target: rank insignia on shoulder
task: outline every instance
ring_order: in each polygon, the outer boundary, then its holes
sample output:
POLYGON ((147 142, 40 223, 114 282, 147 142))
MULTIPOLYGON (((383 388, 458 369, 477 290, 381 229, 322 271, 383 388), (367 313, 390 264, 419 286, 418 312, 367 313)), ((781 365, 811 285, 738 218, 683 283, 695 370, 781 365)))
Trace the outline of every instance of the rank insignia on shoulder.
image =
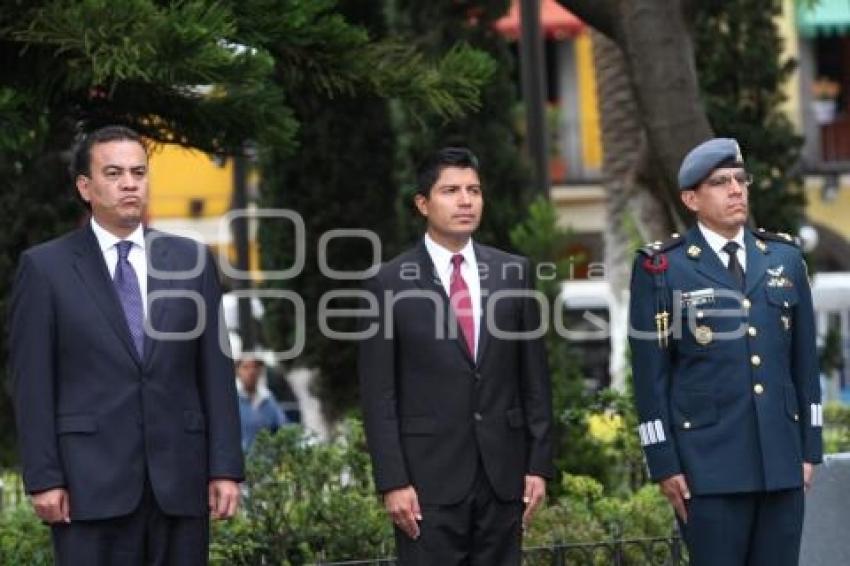
POLYGON ((670 239, 664 241, 658 240, 649 242, 638 249, 638 252, 645 256, 652 258, 661 255, 679 245, 683 242, 683 238, 677 234, 673 234, 670 239))
POLYGON ((763 240, 759 239, 755 239, 755 245, 761 252, 766 253, 767 251, 767 245, 763 240))
POLYGON ((701 255, 701 251, 702 251, 700 247, 696 245, 691 245, 687 250, 687 255, 691 258, 695 259, 699 257, 701 255))
POLYGON ((780 242, 785 244, 789 244, 793 246, 799 247, 800 241, 790 234, 785 232, 779 232, 775 233, 768 231, 763 228, 759 228, 754 234, 756 240, 756 244, 760 250, 765 251, 759 244, 759 240, 765 241, 764 240, 780 242))

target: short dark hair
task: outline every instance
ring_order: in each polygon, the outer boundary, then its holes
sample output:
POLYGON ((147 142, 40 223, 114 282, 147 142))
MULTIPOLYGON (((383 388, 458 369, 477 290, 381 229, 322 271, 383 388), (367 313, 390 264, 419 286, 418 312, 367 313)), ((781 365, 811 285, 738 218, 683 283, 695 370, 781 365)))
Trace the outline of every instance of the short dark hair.
POLYGON ((128 127, 120 125, 111 125, 102 127, 87 134, 83 134, 78 137, 73 149, 70 170, 72 180, 76 180, 78 175, 91 176, 91 148, 97 144, 125 140, 137 142, 147 151, 147 147, 142 137, 134 130, 128 127))
POLYGON ((423 160, 417 169, 416 183, 416 192, 427 197, 443 170, 447 167, 470 168, 479 174, 479 163, 477 158, 471 150, 465 147, 445 147, 438 150, 423 160))
POLYGON ((238 368, 242 366, 243 364, 252 362, 256 363, 260 367, 265 367, 265 362, 259 354, 250 352, 246 352, 241 354, 236 361, 236 367, 238 368))

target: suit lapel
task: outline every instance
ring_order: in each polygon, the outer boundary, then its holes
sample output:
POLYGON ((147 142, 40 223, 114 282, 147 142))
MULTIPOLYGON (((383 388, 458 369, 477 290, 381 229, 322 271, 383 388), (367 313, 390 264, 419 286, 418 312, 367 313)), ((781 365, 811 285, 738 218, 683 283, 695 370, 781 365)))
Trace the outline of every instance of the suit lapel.
POLYGON ((686 245, 686 255, 696 262, 696 270, 724 287, 735 290, 739 290, 738 285, 721 261, 717 254, 706 241, 699 230, 698 226, 694 226, 688 233, 686 245), (699 249, 698 255, 694 256, 692 252, 694 246, 699 249))
POLYGON ((497 277, 499 266, 494 263, 492 256, 485 248, 473 242, 475 253, 476 261, 479 265, 479 274, 481 309, 481 316, 479 322, 479 341, 477 349, 476 365, 480 365, 484 355, 486 354, 486 349, 490 342, 490 337, 489 329, 491 322, 488 317, 488 301, 490 296, 499 289, 500 277, 497 277), (483 272, 486 276, 481 276, 482 271, 481 266, 486 266, 483 272))
POLYGON ((138 354, 132 340, 126 321, 125 315, 116 291, 111 279, 97 240, 90 226, 88 225, 79 231, 74 253, 75 253, 74 268, 97 306, 101 311, 112 329, 118 336, 134 360, 139 363, 138 354))
MULTIPOLYGON (((159 291, 165 291, 171 288, 171 280, 166 277, 153 277, 158 272, 169 272, 173 270, 169 261, 168 247, 163 237, 147 238, 150 232, 146 231, 146 251, 148 264, 147 287, 148 300, 152 293, 159 291)), ((164 323, 168 310, 167 306, 169 301, 168 297, 163 297, 148 303, 148 324, 153 330, 165 331, 164 323)), ((154 340, 146 331, 144 349, 145 365, 148 365, 160 340, 154 340)))
POLYGON ((468 349, 457 321, 448 296, 423 240, 420 240, 416 250, 417 262, 419 266, 419 276, 416 280, 417 285, 424 290, 437 293, 441 300, 437 306, 430 300, 426 301, 434 309, 439 308, 443 311, 439 313, 435 312, 435 316, 441 316, 443 321, 443 330, 448 339, 453 341, 470 363, 475 363, 468 349))
POLYGON ((756 246, 756 240, 749 230, 745 230, 746 260, 745 286, 746 290, 745 295, 749 296, 754 291, 765 275, 768 267, 768 255, 770 250, 767 244, 760 246, 756 246))

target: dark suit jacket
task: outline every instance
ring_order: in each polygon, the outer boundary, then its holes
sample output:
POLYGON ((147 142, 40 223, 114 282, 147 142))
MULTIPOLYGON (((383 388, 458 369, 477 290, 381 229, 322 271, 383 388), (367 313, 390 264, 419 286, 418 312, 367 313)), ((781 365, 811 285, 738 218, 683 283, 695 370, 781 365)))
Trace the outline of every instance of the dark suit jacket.
POLYGON ((481 275, 482 316, 477 359, 473 360, 451 314, 450 304, 423 242, 387 263, 364 285, 377 299, 379 315, 367 325, 376 332, 361 342, 359 360, 362 407, 377 489, 381 492, 413 484, 422 503, 449 504, 459 501, 469 492, 480 461, 499 499, 518 500, 523 494, 525 473, 552 478, 551 395, 547 362, 542 338, 520 340, 494 332, 513 333, 539 328, 540 313, 535 301, 509 292, 533 288, 528 260, 478 244, 474 248, 481 275))
POLYGON ((72 519, 102 519, 129 513, 139 504, 146 473, 161 509, 170 515, 201 516, 207 512, 207 487, 209 478, 243 479, 240 431, 232 365, 219 343, 220 290, 211 254, 190 240, 159 233, 148 234, 148 298, 157 291, 182 292, 184 297, 165 296, 149 304, 150 327, 162 332, 189 332, 198 327, 198 336, 192 339, 156 340, 146 334, 144 359, 138 359, 119 300, 92 228, 88 225, 67 235, 27 250, 21 257, 10 306, 10 356, 13 393, 25 487, 30 493, 63 486, 69 490, 72 519), (160 271, 185 271, 189 278, 177 280, 153 277, 150 266, 160 271), (200 306, 184 295, 194 292, 200 306))

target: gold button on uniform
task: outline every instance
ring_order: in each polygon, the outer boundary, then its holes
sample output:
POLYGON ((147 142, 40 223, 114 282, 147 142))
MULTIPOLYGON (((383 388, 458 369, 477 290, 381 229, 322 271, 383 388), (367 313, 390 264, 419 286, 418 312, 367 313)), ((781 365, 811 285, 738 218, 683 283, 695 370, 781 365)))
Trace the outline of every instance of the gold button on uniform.
POLYGON ((750 309, 751 305, 751 301, 749 299, 745 298, 744 298, 741 303, 743 308, 748 309, 750 309))
POLYGON ((754 355, 751 357, 751 361, 752 365, 758 367, 761 363, 761 359, 759 355, 754 355))
POLYGON ((764 388, 762 384, 758 383, 756 384, 755 384, 753 389, 756 394, 760 395, 764 392, 764 388))
POLYGON ((799 421, 799 416, 796 412, 794 415, 794 419, 795 421, 799 421))
POLYGON ((685 429, 689 429, 691 427, 691 423, 689 421, 685 421, 683 424, 683 426, 685 429))
POLYGON ((758 332, 756 328, 752 326, 750 326, 747 331, 747 332, 749 336, 754 337, 756 336, 758 332))

